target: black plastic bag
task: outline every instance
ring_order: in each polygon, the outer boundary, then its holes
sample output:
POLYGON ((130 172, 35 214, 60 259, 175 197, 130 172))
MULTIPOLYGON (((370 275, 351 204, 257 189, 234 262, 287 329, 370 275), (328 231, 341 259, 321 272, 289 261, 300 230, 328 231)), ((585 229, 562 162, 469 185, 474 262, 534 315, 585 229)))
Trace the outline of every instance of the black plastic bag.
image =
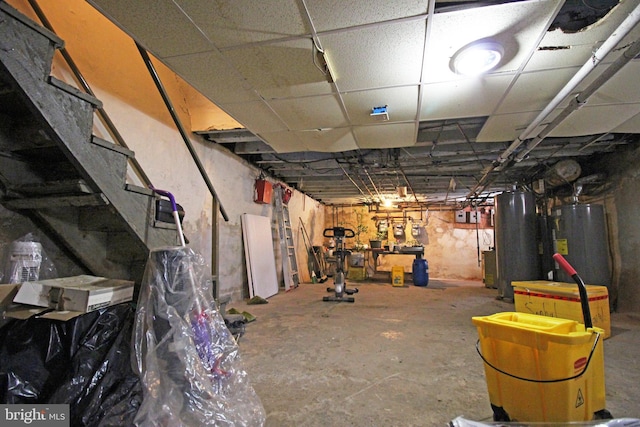
POLYGON ((129 304, 120 304, 64 321, 32 318, 25 320, 12 320, 0 329, 0 402, 10 404, 66 403, 70 405, 71 426, 124 426, 131 425, 142 399, 139 377, 131 369, 131 336, 135 309, 129 304))

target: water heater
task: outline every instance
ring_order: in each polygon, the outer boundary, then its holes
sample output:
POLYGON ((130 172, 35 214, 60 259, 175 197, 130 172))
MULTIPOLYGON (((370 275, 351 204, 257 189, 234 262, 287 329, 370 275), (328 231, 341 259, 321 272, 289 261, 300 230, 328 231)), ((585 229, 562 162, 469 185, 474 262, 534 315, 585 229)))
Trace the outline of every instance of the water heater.
POLYGON ((496 208, 495 217, 495 235, 497 278, 496 283, 500 298, 512 300, 514 295, 511 281, 525 281, 538 280, 540 275, 539 265, 538 248, 536 237, 537 225, 535 197, 532 193, 526 192, 513 191, 500 194, 495 199, 496 208))
MULTIPOLYGON (((591 204, 572 204, 558 207, 553 213, 553 227, 554 247, 555 251, 563 255, 566 260, 571 264, 586 284, 605 286, 610 286, 611 275, 609 263, 609 251, 604 209, 603 205, 591 204)), ((558 281, 573 283, 573 279, 566 274, 563 270, 558 268, 555 274, 558 281)))

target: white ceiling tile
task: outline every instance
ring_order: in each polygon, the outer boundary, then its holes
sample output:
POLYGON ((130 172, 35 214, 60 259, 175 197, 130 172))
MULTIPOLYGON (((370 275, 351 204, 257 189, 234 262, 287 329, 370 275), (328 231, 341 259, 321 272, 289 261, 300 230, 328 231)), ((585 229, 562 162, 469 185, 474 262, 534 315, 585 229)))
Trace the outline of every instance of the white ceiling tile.
POLYGON ((93 5, 112 20, 125 31, 135 29, 135 34, 133 38, 139 40, 141 44, 158 58, 164 58, 179 55, 205 51, 213 47, 207 39, 193 24, 189 19, 172 0, 156 0, 151 8, 147 2, 124 0, 90 0, 93 5))
POLYGON ((180 88, 185 97, 186 101, 189 106, 189 113, 192 131, 203 131, 211 129, 235 129, 245 127, 230 116, 219 107, 203 96, 201 92, 195 90, 192 86, 185 82, 180 82, 180 88))
POLYGON ((248 82, 259 91, 262 97, 267 99, 274 98, 328 94, 332 92, 332 88, 325 75, 314 61, 311 39, 305 39, 278 43, 258 45, 245 48, 225 51, 223 53, 235 66, 248 82))
POLYGON ((540 46, 562 46, 566 45, 577 46, 587 46, 594 50, 598 48, 603 41, 607 39, 638 5, 637 1, 620 1, 604 18, 593 24, 577 32, 565 32, 558 30, 547 32, 540 46))
MULTIPOLYGON (((445 130, 439 136, 453 144, 460 144, 455 125, 474 131, 489 116, 475 139, 478 143, 499 142, 489 148, 496 156, 521 134, 579 69, 637 6, 640 0, 621 0, 605 18, 577 32, 546 31, 562 3, 577 14, 591 6, 582 1, 554 0, 477 1, 437 0, 439 12, 427 18, 428 0, 156 0, 85 0, 104 12, 162 61, 236 120, 280 153, 313 151, 329 153, 358 150, 384 160, 389 157, 374 150, 396 147, 413 147, 406 152, 430 153, 432 132, 422 134, 423 143, 415 144, 417 120, 440 122, 445 130), (451 57, 463 46, 482 38, 491 38, 504 45, 506 56, 498 68, 482 78, 470 79, 455 75, 450 68, 451 57), (315 29, 336 83, 332 85, 314 63, 311 35, 315 29), (373 122, 371 108, 386 105, 390 116, 388 122, 373 122)), ((615 132, 640 134, 640 61, 633 61, 594 94, 582 108, 572 113, 550 136, 571 136, 615 132)), ((432 200, 450 201, 459 194, 461 200, 477 181, 476 171, 482 166, 467 150, 459 165, 447 165, 448 173, 475 171, 466 184, 459 180, 457 193, 448 192, 448 179, 433 196, 426 190, 432 200)), ((640 38, 640 26, 636 27, 573 92, 583 90, 633 41, 640 38)), ((538 134, 561 110, 567 99, 531 133, 538 134)), ((534 155, 509 170, 533 166, 534 155)), ((203 125, 215 121, 206 115, 191 117, 203 125)))
POLYGON ((365 28, 347 32, 329 34, 321 37, 321 42, 338 88, 342 92, 370 88, 411 84, 419 82, 422 62, 425 26, 425 21, 419 20, 365 28))
POLYGON ((546 107, 549 103, 574 75, 578 70, 578 68, 565 68, 552 70, 521 74, 496 111, 499 114, 533 111, 540 111, 546 107))
POLYGON ((353 125, 358 125, 375 124, 378 120, 371 116, 372 108, 386 105, 388 109, 389 122, 408 121, 415 121, 418 96, 418 86, 409 86, 354 92, 350 92, 342 95, 347 111, 350 120, 353 125))
POLYGON ((510 114, 494 115, 489 118, 476 138, 476 142, 510 142, 515 140, 529 125, 536 117, 540 111, 533 111, 531 112, 526 112, 510 114))
MULTIPOLYGON (((600 104, 623 103, 633 103, 640 98, 640 86, 638 83, 640 80, 640 60, 633 60, 621 69, 610 79, 599 88, 586 102, 591 106, 600 104)), ((601 73, 593 72, 577 90, 582 90, 588 85, 601 73)), ((608 64, 602 64, 604 70, 608 64)), ((600 69, 599 66, 596 71, 600 69)))
MULTIPOLYGON (((615 32, 620 24, 628 15, 634 5, 633 2, 620 2, 608 15, 597 23, 587 27, 579 32, 567 33, 559 29, 547 32, 539 47, 525 68, 525 72, 543 69, 553 69, 557 67, 576 66, 581 66, 590 60, 599 47, 615 32)), ((608 55, 603 58, 599 58, 604 64, 613 62, 624 51, 624 47, 640 37, 640 26, 635 26, 608 55)))
POLYGON ((259 101, 259 97, 251 87, 225 59, 222 55, 215 51, 211 51, 203 53, 186 55, 168 58, 163 61, 186 81, 214 103, 220 104, 253 101, 259 101))
POLYGON ((342 128, 340 129, 331 129, 319 131, 291 131, 265 132, 259 135, 265 141, 278 153, 282 153, 304 151, 331 152, 354 150, 358 148, 354 138, 349 128, 342 128))
POLYGON ((637 115, 640 111, 640 104, 607 105, 595 106, 591 106, 587 105, 574 112, 557 127, 552 131, 551 136, 575 136, 596 134, 609 132, 611 129, 623 124, 637 115))
POLYGON ((489 115, 494 110, 513 77, 512 75, 491 75, 491 76, 471 78, 461 78, 455 81, 430 84, 423 86, 420 120, 431 120, 451 118, 482 116, 489 115))
MULTIPOLYGON (((547 31, 538 48, 524 69, 525 73, 536 70, 543 70, 554 69, 560 67, 570 67, 581 66, 590 59, 592 55, 603 41, 607 38, 609 34, 604 35, 603 31, 595 30, 592 26, 579 32, 571 33, 566 33, 559 29, 547 31)), ((604 26, 599 26, 600 30, 604 30, 604 26)))
POLYGON ((354 127, 354 131, 358 146, 360 149, 368 148, 408 147, 415 145, 415 133, 416 127, 414 123, 391 123, 366 126, 358 126, 354 127))
POLYGON ((354 150, 358 148, 353 134, 350 128, 341 128, 337 129, 330 129, 318 131, 303 131, 293 132, 301 143, 305 146, 308 151, 329 152, 337 152, 354 150))
POLYGON ((567 49, 559 48, 555 50, 537 50, 527 64, 523 71, 528 72, 543 70, 553 70, 566 68, 581 67, 591 56, 593 51, 590 46, 582 45, 575 46, 565 45, 569 47, 567 49))
POLYGON ((219 48, 276 39, 309 33, 302 16, 297 0, 274 0, 266 1, 244 0, 221 0, 213 1, 191 0, 175 0, 210 40, 219 48))
POLYGON ((286 130, 286 126, 278 117, 264 102, 258 101, 259 102, 236 103, 224 104, 220 105, 222 109, 236 120, 246 126, 252 133, 259 133, 281 131, 286 130))
POLYGON ((623 133, 633 133, 640 134, 640 113, 635 115, 626 121, 620 124, 612 130, 612 132, 623 133))
POLYGON ((553 12, 560 0, 544 0, 542 1, 523 1, 435 14, 431 21, 431 30, 425 61, 424 81, 429 82, 448 80, 455 76, 450 67, 450 60, 460 48, 478 40, 489 39, 499 42, 505 49, 504 58, 495 72, 500 72, 517 70, 535 47, 535 41, 540 35, 545 33, 553 12))
POLYGON ((343 127, 348 125, 337 98, 334 94, 315 97, 274 100, 269 103, 271 107, 281 118, 290 130, 296 130, 343 127))
POLYGON ((290 131, 285 130, 283 131, 273 131, 275 132, 268 131, 256 134, 261 138, 278 153, 283 153, 305 151, 305 147, 294 133, 290 131))
POLYGON ((336 29, 413 16, 427 14, 427 2, 423 0, 370 0, 365 2, 358 0, 327 0, 319 2, 307 2, 312 20, 318 32, 336 29))

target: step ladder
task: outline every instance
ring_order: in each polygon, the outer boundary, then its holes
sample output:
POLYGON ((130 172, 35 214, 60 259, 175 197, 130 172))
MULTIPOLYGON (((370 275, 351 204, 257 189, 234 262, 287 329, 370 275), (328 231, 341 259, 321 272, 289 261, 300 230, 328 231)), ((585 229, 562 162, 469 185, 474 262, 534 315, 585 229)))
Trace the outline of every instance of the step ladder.
POLYGON ((282 267, 285 291, 298 287, 300 282, 300 278, 298 270, 298 266, 289 212, 288 203, 290 195, 285 195, 288 190, 281 186, 276 186, 276 211, 281 249, 282 267))

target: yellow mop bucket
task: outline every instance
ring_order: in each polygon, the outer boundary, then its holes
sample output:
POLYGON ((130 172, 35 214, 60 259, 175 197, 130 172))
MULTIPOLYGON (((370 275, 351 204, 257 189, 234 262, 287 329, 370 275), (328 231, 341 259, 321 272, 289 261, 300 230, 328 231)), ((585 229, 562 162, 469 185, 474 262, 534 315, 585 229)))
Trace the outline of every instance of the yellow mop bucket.
POLYGON ((507 312, 472 319, 478 330, 481 354, 485 364, 485 373, 488 390, 495 421, 556 422, 587 421, 596 418, 608 418, 605 407, 604 361, 601 335, 604 331, 599 328, 587 328, 576 321, 515 312, 507 312))
MULTIPOLYGON (((555 318, 526 313, 510 312, 471 318, 479 333, 478 352, 484 361, 486 381, 495 421, 544 422, 569 422, 611 418, 611 414, 605 409, 604 353, 603 348, 603 329, 592 326, 587 302, 583 307, 585 325, 574 320, 555 318)), ((585 286, 570 265, 583 297, 586 292, 585 286)))

